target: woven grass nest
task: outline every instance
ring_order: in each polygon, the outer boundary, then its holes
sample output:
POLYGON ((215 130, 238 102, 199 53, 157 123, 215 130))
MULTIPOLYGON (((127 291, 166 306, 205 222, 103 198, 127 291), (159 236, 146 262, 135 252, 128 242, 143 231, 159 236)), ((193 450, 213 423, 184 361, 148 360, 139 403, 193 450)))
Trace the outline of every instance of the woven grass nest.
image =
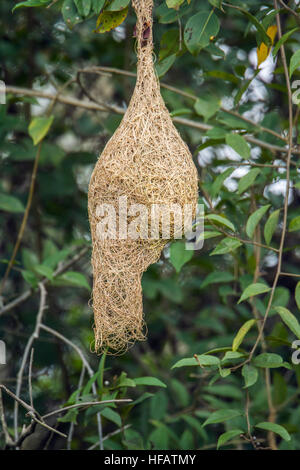
MULTIPOLYGON (((119 228, 119 207, 120 197, 126 197, 128 207, 132 204, 142 204, 150 209, 152 204, 178 204, 182 207, 186 204, 191 204, 195 212, 198 196, 198 176, 191 154, 174 126, 160 93, 160 88, 153 64, 152 16, 153 0, 131 0, 137 16, 136 32, 138 61, 136 85, 129 105, 120 125, 106 145, 96 164, 90 181, 88 197, 88 207, 93 247, 92 256, 93 278, 93 292, 92 299, 94 314, 95 351, 100 352, 106 349, 113 353, 122 353, 137 340, 144 340, 146 331, 144 319, 141 281, 142 275, 149 265, 156 262, 168 240, 161 238, 145 238, 104 239, 98 236, 97 225, 104 218, 98 207, 104 204, 112 205, 116 214, 119 228)), ((178 228, 174 217, 170 239, 178 228)))

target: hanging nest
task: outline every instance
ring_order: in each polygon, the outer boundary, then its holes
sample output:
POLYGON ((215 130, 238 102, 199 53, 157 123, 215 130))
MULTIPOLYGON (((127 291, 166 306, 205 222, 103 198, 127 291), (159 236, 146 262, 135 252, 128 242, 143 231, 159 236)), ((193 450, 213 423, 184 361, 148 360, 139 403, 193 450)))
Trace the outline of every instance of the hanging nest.
MULTIPOLYGON (((114 239, 99 237, 97 226, 103 219, 103 213, 97 209, 100 205, 110 204, 117 217, 117 234, 120 227, 119 198, 126 196, 128 208, 132 204, 141 204, 150 209, 153 204, 164 204, 166 208, 172 204, 183 206, 190 203, 195 216, 198 196, 198 182, 197 171, 189 151, 173 124, 168 111, 161 96, 159 82, 153 66, 152 17, 153 0, 131 0, 137 16, 136 32, 138 61, 136 85, 129 105, 120 125, 105 147, 97 162, 90 181, 88 199, 88 206, 93 246, 92 260, 93 272, 93 296, 95 347, 97 352, 108 348, 116 353, 124 352, 137 340, 145 340, 145 334, 141 281, 142 275, 149 265, 157 261, 163 248, 168 241, 162 237, 160 224, 160 237, 146 239, 142 235, 138 238, 114 239)), ((172 217, 170 239, 182 225, 176 227, 176 218, 172 217)), ((133 220, 127 215, 127 223, 133 220)), ((150 231, 151 217, 148 221, 150 231)))

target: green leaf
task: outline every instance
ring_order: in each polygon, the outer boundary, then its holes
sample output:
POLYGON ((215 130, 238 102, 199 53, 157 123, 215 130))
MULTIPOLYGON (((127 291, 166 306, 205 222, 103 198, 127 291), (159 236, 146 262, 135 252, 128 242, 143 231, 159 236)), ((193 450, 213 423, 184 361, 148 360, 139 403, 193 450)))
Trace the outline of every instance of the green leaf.
POLYGON ((34 145, 37 145, 47 134, 51 126, 54 119, 54 115, 49 117, 39 117, 33 118, 33 119, 30 124, 28 130, 29 130, 29 134, 33 140, 34 145))
POLYGON ((210 256, 224 254, 235 251, 236 249, 242 245, 242 243, 238 240, 233 238, 227 237, 222 240, 215 248, 210 254, 210 256))
POLYGON ((13 7, 12 12, 21 7, 36 7, 45 6, 50 3, 51 0, 26 0, 28 1, 23 1, 18 3, 13 7))
POLYGON ((222 359, 222 364, 235 361, 237 359, 239 359, 245 357, 245 354, 237 351, 227 350, 223 358, 222 359))
POLYGON ((265 284, 261 283, 254 283, 247 286, 247 287, 243 292, 238 302, 239 303, 251 297, 264 293, 268 292, 272 289, 271 288, 265 284))
POLYGON ((296 27, 284 34, 276 44, 274 48, 273 47, 273 51, 272 53, 274 58, 276 56, 281 46, 282 45, 286 42, 289 37, 295 32, 299 30, 299 27, 296 27))
POLYGON ((159 58, 159 62, 160 62, 167 57, 178 52, 179 44, 179 33, 178 29, 173 29, 166 31, 162 36, 160 43, 159 58))
POLYGON ((181 417, 187 424, 201 435, 203 435, 205 431, 203 429, 198 419, 194 418, 193 416, 187 415, 181 415, 181 417))
POLYGON ((292 219, 289 225, 289 230, 290 232, 300 230, 300 215, 292 219))
POLYGON ((175 363, 172 367, 172 369, 180 367, 191 366, 198 366, 199 368, 199 361, 202 367, 203 366, 208 366, 219 365, 220 363, 220 359, 214 356, 202 354, 203 355, 197 355, 198 361, 194 358, 196 357, 190 358, 186 358, 182 359, 175 363))
POLYGON ((92 0, 92 7, 94 13, 99 14, 102 9, 104 5, 106 0, 92 0))
POLYGON ((219 109, 220 107, 220 102, 216 97, 210 96, 206 96, 199 98, 195 101, 194 108, 197 114, 204 117, 205 122, 209 120, 212 116, 214 116, 219 109))
POLYGON ((201 354, 202 355, 197 355, 198 360, 197 363, 199 366, 199 362, 201 366, 210 366, 219 365, 220 363, 220 359, 216 357, 211 355, 201 354))
POLYGON ((79 14, 75 4, 73 0, 64 0, 62 7, 62 10, 61 10, 63 18, 68 27, 71 29, 77 24, 83 21, 83 17, 79 14))
POLYGON ((210 238, 215 238, 213 237, 221 236, 222 234, 221 232, 215 231, 205 231, 201 233, 200 234, 197 240, 206 240, 210 238))
POLYGON ((209 0, 209 2, 211 5, 220 9, 223 11, 222 8, 222 0, 209 0))
POLYGON ((300 65, 300 49, 298 49, 292 56, 290 60, 289 71, 289 72, 290 78, 294 72, 300 65))
POLYGON ((273 211, 268 218, 264 228, 264 237, 267 245, 269 245, 272 239, 272 237, 274 233, 277 226, 280 213, 280 209, 273 211))
POLYGON ((257 356, 256 356, 253 362, 254 365, 258 367, 265 368, 275 368, 280 367, 283 365, 283 361, 282 357, 276 354, 272 353, 263 353, 257 356))
POLYGON ((189 260, 190 261, 193 256, 193 250, 187 250, 185 247, 185 243, 181 241, 175 241, 175 242, 171 244, 170 251, 170 261, 176 270, 178 274, 185 263, 186 264, 189 260))
POLYGON ((21 271, 24 280, 34 288, 38 285, 38 280, 32 271, 24 270, 21 271))
POLYGON ((102 11, 98 17, 97 21, 96 28, 93 32, 100 33, 104 33, 110 31, 120 25, 126 19, 128 12, 128 6, 124 9, 119 11, 105 11, 107 10, 102 11))
POLYGON ((155 68, 158 76, 160 78, 171 68, 174 63, 176 59, 176 54, 173 54, 165 58, 156 64, 155 68))
POLYGON ((219 33, 220 24, 218 18, 214 13, 212 9, 211 11, 201 11, 188 19, 184 32, 184 41, 188 49, 192 54, 196 54, 203 48, 210 44, 210 37, 214 37, 219 33))
POLYGON ((79 409, 69 409, 65 415, 57 419, 60 422, 72 423, 77 424, 77 416, 79 412, 79 409))
POLYGON ((168 386, 158 379, 154 377, 150 377, 145 376, 147 377, 141 377, 134 379, 135 384, 138 385, 153 386, 166 388, 168 386))
POLYGON ((210 414, 210 415, 207 419, 203 424, 203 427, 209 424, 213 424, 223 422, 237 417, 242 415, 242 412, 238 410, 232 409, 221 409, 210 414))
POLYGON ((90 12, 92 4, 92 0, 74 0, 76 6, 79 14, 84 17, 88 16, 90 12))
POLYGON ((201 284, 200 288, 204 288, 208 285, 218 283, 225 283, 230 282, 234 280, 234 276, 230 273, 229 272, 225 272, 219 271, 221 272, 213 272, 208 275, 201 284))
POLYGON ((275 406, 277 406, 285 402, 288 393, 287 386, 285 379, 281 374, 275 371, 274 370, 273 377, 273 385, 272 389, 273 402, 275 406))
POLYGON ((122 421, 120 415, 115 411, 108 407, 106 408, 104 408, 101 412, 101 416, 114 423, 119 427, 123 426, 122 425, 122 421))
POLYGON ((213 127, 206 132, 206 136, 207 136, 212 139, 225 139, 227 133, 226 130, 220 127, 213 127))
POLYGON ((261 429, 273 432, 277 434, 281 437, 286 441, 290 441, 291 439, 291 437, 287 431, 283 426, 274 423, 266 422, 262 422, 257 424, 256 423, 255 427, 261 429))
POLYGON ((243 395, 242 391, 237 386, 229 384, 221 384, 213 385, 215 384, 210 384, 210 385, 203 387, 203 390, 213 395, 240 400, 242 399, 243 395))
POLYGON ((180 6, 181 4, 182 6, 182 2, 183 4, 185 0, 166 0, 166 5, 167 3, 168 8, 175 8, 173 9, 178 10, 180 6))
POLYGON ((107 6, 106 11, 119 11, 124 9, 129 5, 130 1, 131 0, 112 0, 110 4, 107 6))
POLYGON ((267 32, 258 19, 246 10, 240 7, 235 7, 244 14, 256 28, 259 33, 260 33, 262 41, 268 46, 271 46, 271 40, 267 33, 267 32))
POLYGON ((189 108, 180 108, 175 110, 171 112, 170 111, 170 116, 173 117, 185 115, 190 114, 192 114, 192 110, 189 108))
POLYGON ((242 369, 242 375, 244 378, 245 384, 244 388, 248 388, 252 386, 257 382, 258 376, 258 370, 254 367, 250 365, 246 364, 245 364, 242 369))
POLYGON ((245 433, 241 430, 239 429, 235 429, 226 432, 220 435, 220 436, 218 439, 217 445, 217 449, 218 449, 227 442, 233 439, 234 437, 239 436, 239 435, 245 433))
POLYGON ((200 366, 194 357, 191 358, 185 358, 178 361, 170 368, 172 369, 181 367, 192 366, 200 366))
POLYGON ((296 286, 295 291, 295 300, 298 308, 300 311, 300 281, 299 281, 296 286))
POLYGON ((55 282, 59 284, 60 285, 64 285, 76 287, 82 287, 86 288, 90 291, 90 287, 84 275, 80 273, 76 272, 69 271, 55 278, 55 282))
POLYGON ((147 399, 151 398, 155 395, 153 393, 145 392, 137 399, 130 403, 130 406, 135 406, 141 403, 147 399))
POLYGON ((41 264, 34 266, 34 271, 36 272, 43 277, 46 277, 47 279, 52 280, 53 278, 53 270, 49 267, 45 265, 41 264))
POLYGON ((209 214, 205 216, 206 219, 211 220, 225 226, 229 228, 230 230, 235 231, 235 227, 234 226, 228 219, 223 216, 222 216, 215 214, 209 214))
POLYGON ((250 148, 247 142, 244 137, 238 134, 234 133, 228 133, 225 138, 226 144, 232 147, 242 158, 249 159, 250 157, 250 148))
POLYGON ((100 374, 100 373, 99 369, 88 381, 83 390, 82 395, 86 395, 89 394, 92 388, 93 383, 95 383, 100 374))
POLYGON ((0 193, 0 210, 8 212, 17 213, 25 212, 24 211, 25 209, 22 203, 16 197, 12 196, 2 193, 0 193))
POLYGON ((230 368, 223 368, 219 367, 219 372, 221 377, 224 378, 228 377, 231 373, 231 372, 230 368))
POLYGON ((238 187, 238 194, 242 194, 244 192, 251 186, 252 186, 255 180, 260 173, 262 171, 258 168, 253 168, 245 175, 239 180, 238 187))
POLYGON ((126 372, 122 372, 119 378, 117 388, 124 387, 136 387, 136 385, 135 381, 127 377, 127 373, 126 372))
POLYGON ((250 239, 251 238, 252 238, 254 234, 256 227, 262 218, 264 214, 269 210, 270 204, 263 206, 258 209, 252 214, 250 216, 247 221, 246 228, 246 232, 250 239))
POLYGON ((274 308, 278 314, 279 314, 282 320, 295 335, 296 337, 300 339, 300 325, 296 317, 286 308, 279 306, 274 308))
POLYGON ((173 396, 176 401, 180 406, 184 408, 187 407, 190 402, 190 394, 188 388, 185 384, 180 381, 173 378, 171 381, 171 388, 173 393, 172 397, 173 396))
POLYGON ((244 338, 248 332, 256 322, 256 320, 252 319, 247 321, 246 321, 239 330, 233 341, 232 345, 232 349, 233 351, 237 351, 244 338))
POLYGON ((225 171, 219 174, 213 183, 211 190, 211 194, 214 199, 218 194, 220 191, 221 187, 222 187, 225 180, 232 174, 235 169, 233 168, 227 168, 225 171))

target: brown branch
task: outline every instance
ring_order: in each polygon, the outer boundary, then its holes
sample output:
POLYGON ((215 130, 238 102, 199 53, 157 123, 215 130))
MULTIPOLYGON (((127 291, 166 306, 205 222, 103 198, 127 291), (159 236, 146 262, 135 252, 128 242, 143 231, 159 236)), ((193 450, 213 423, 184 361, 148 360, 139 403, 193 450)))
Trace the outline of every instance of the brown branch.
MULTIPOLYGON (((254 353, 262 335, 269 312, 271 308, 276 288, 281 271, 284 244, 285 240, 287 223, 288 205, 290 182, 290 162, 292 154, 293 132, 293 121, 292 98, 291 85, 290 87, 289 75, 285 52, 284 45, 280 47, 281 52, 281 56, 284 69, 286 84, 288 92, 289 125, 289 136, 288 134, 289 143, 287 159, 286 178, 286 186, 284 202, 283 217, 282 229, 279 248, 277 268, 272 287, 270 296, 260 331, 255 344, 250 354, 250 361, 254 353)), ((276 16, 279 40, 282 36, 281 25, 278 12, 276 16)), ((277 9, 277 0, 274 0, 274 8, 277 9)))
MULTIPOLYGON (((18 399, 20 397, 23 377, 23 376, 28 357, 34 341, 39 336, 39 332, 41 327, 42 318, 46 307, 46 291, 44 285, 41 283, 39 283, 40 295, 40 304, 38 313, 36 318, 36 322, 34 330, 31 336, 30 336, 26 345, 24 353, 19 371, 17 375, 16 395, 18 399)), ((14 410, 14 425, 15 439, 18 440, 18 405, 18 400, 16 400, 14 410)), ((31 410, 35 409, 31 406, 31 410)))
MULTIPOLYGON (((87 370, 90 377, 92 377, 94 373, 93 369, 91 367, 85 357, 82 351, 78 346, 63 335, 55 330, 41 323, 41 329, 42 329, 55 336, 60 339, 71 347, 77 352, 81 359, 83 364, 87 370)), ((97 419, 99 439, 99 443, 100 450, 103 450, 103 438, 101 418, 101 414, 99 411, 97 414, 97 419)), ((97 391, 95 383, 93 383, 92 388, 93 393, 97 398, 97 391)))
POLYGON ((281 5, 282 5, 285 10, 286 10, 296 18, 298 23, 300 22, 300 18, 298 14, 291 8, 287 5, 285 4, 283 0, 278 0, 281 5))
MULTIPOLYGON (((109 433, 103 437, 103 442, 111 437, 116 435, 122 432, 131 427, 131 424, 128 424, 114 431, 109 433)), ((96 442, 96 443, 89 447, 87 450, 92 450, 96 448, 99 443, 100 442, 96 442)))
POLYGON ((14 442, 11 437, 9 433, 7 424, 6 422, 4 408, 2 394, 2 390, 0 387, 0 418, 2 426, 3 433, 5 438, 6 445, 9 446, 13 446, 14 444, 14 442))
POLYGON ((114 399, 110 400, 107 400, 91 402, 84 402, 71 405, 67 406, 63 408, 52 411, 43 416, 43 419, 47 418, 56 414, 58 414, 62 412, 67 411, 71 409, 80 408, 82 407, 87 408, 91 406, 106 404, 111 403, 125 403, 132 402, 132 400, 130 399, 114 399))
MULTIPOLYGON (((28 412, 27 414, 36 422, 38 423, 52 432, 56 433, 62 437, 66 438, 67 436, 54 428, 51 427, 43 421, 43 417, 42 419, 39 414, 36 410, 21 399, 2 384, 0 384, 0 390, 2 389, 10 396, 15 400, 15 403, 21 404, 28 412)), ((23 438, 26 433, 27 436, 27 428, 26 430, 25 428, 24 433, 21 434, 20 438, 23 438)))
POLYGON ((33 409, 34 405, 33 407, 33 401, 32 384, 32 368, 33 364, 34 348, 32 348, 31 351, 29 365, 28 383, 29 393, 30 400, 30 404, 33 409))
MULTIPOLYGON (((11 310, 19 305, 25 301, 33 294, 34 290, 33 289, 29 289, 12 301, 0 309, 0 316, 11 310)), ((83 249, 67 262, 56 269, 56 270, 53 274, 54 278, 66 271, 68 269, 86 254, 90 247, 84 247, 83 249)), ((44 278, 41 282, 45 287, 50 281, 48 278, 44 278)))
MULTIPOLYGON (((6 86, 6 93, 18 94, 28 96, 33 96, 50 99, 55 99, 59 102, 69 105, 95 111, 107 112, 112 110, 111 105, 105 105, 105 107, 94 102, 79 100, 70 96, 62 95, 57 96, 50 93, 11 86, 6 86)), ((288 150, 286 147, 282 147, 265 142, 251 136, 245 135, 244 138, 249 142, 253 144, 269 150, 274 153, 276 152, 284 154, 288 154, 288 150)), ((175 123, 200 130, 205 132, 213 128, 210 125, 188 119, 179 117, 173 117, 172 119, 175 123)), ((122 108, 115 105, 113 107, 115 113, 120 114, 124 114, 125 110, 122 108)), ((300 155, 300 149, 296 148, 292 150, 294 154, 300 155)))
POLYGON ((284 276, 295 277, 300 277, 300 274, 290 273, 284 272, 280 272, 280 276, 284 276))
POLYGON ((32 173, 31 178, 29 193, 27 201, 26 207, 22 221, 21 226, 18 233, 17 240, 14 247, 13 252, 7 267, 3 278, 0 287, 0 296, 3 291, 5 284, 15 260, 17 254, 23 237, 27 222, 32 202, 35 186, 37 172, 40 158, 42 142, 40 142, 38 146, 35 159, 32 173))
MULTIPOLYGON (((107 74, 106 75, 111 73, 133 77, 136 77, 136 73, 131 72, 124 70, 116 68, 101 66, 94 66, 81 69, 77 72, 83 73, 102 74, 107 74)), ((222 111, 232 115, 257 128, 262 132, 268 133, 285 142, 286 142, 286 138, 283 137, 279 134, 271 129, 267 128, 252 120, 247 118, 232 110, 229 110, 221 106, 220 109, 222 111)), ((198 98, 196 94, 186 92, 178 88, 160 81, 160 86, 179 95, 196 101, 198 98)))

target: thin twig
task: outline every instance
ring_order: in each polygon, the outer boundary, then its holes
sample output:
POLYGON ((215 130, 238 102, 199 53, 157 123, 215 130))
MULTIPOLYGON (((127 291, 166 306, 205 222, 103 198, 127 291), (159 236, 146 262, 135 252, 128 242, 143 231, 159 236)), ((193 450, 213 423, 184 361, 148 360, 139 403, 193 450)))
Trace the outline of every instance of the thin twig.
POLYGON ((285 9, 296 18, 298 23, 300 22, 300 18, 298 14, 292 9, 287 5, 285 4, 283 0, 279 0, 279 2, 283 7, 285 9))
POLYGON ((34 407, 33 402, 32 384, 32 369, 34 352, 34 348, 32 348, 31 351, 29 365, 28 385, 29 389, 30 404, 32 408, 34 407))
MULTIPOLYGON (((50 93, 11 86, 6 86, 6 93, 19 94, 26 96, 35 96, 50 99, 57 99, 57 101, 65 104, 86 109, 105 112, 111 111, 111 105, 107 105, 104 107, 94 102, 81 100, 65 95, 56 96, 50 93)), ((288 148, 268 143, 248 135, 244 135, 244 138, 249 142, 253 144, 269 150, 274 153, 276 152, 284 154, 288 154, 288 148)), ((212 126, 207 124, 180 117, 172 117, 173 122, 189 127, 201 130, 205 132, 213 128, 212 126)), ((114 105, 114 112, 121 115, 125 113, 125 109, 114 105)), ((300 149, 296 148, 292 152, 298 155, 300 154, 300 149)))
MULTIPOLYGON (((46 306, 46 290, 43 284, 39 282, 40 296, 40 304, 38 314, 37 314, 35 327, 33 332, 29 338, 27 343, 25 349, 21 364, 19 371, 17 375, 16 396, 20 398, 23 376, 28 357, 33 343, 36 338, 38 338, 42 320, 43 314, 45 310, 46 306)), ((14 410, 14 427, 15 439, 18 440, 18 402, 16 399, 14 410)))
MULTIPOLYGON (((115 435, 119 434, 127 429, 131 427, 131 424, 128 424, 114 431, 109 433, 103 437, 103 442, 110 438, 111 437, 115 436, 115 435)), ((87 450, 92 450, 96 448, 99 444, 99 442, 96 442, 96 443, 89 447, 87 450)))
MULTIPOLYGON (((63 273, 68 269, 86 254, 90 247, 85 247, 77 253, 71 259, 57 268, 53 274, 53 278, 54 278, 63 273)), ((12 301, 0 309, 0 316, 16 307, 25 301, 33 294, 34 290, 33 289, 29 289, 12 301)), ((44 278, 41 282, 45 287, 50 281, 48 278, 44 278)))
POLYGON ((79 346, 78 346, 70 340, 60 333, 42 323, 40 326, 40 328, 58 338, 70 346, 77 352, 81 359, 88 372, 89 376, 92 377, 94 373, 84 354, 79 346))
POLYGON ((7 424, 6 422, 4 408, 2 394, 2 390, 0 387, 0 418, 5 439, 6 445, 11 446, 15 445, 14 444, 14 442, 11 437, 9 433, 7 424))
MULTIPOLYGON (((230 110, 221 106, 220 109, 222 111, 232 115, 242 120, 246 123, 258 128, 260 132, 264 132, 268 133, 285 142, 286 142, 286 138, 271 129, 267 128, 256 122, 236 112, 237 111, 230 110)), ((116 68, 101 66, 94 66, 81 69, 77 72, 84 73, 91 73, 98 74, 102 72, 107 73, 111 73, 128 76, 136 77, 136 73, 116 68)), ((186 98, 191 99, 195 101, 199 98, 197 95, 182 90, 174 86, 167 84, 163 82, 160 82, 160 86, 186 98)))
POLYGON ((280 276, 284 276, 295 277, 300 277, 300 274, 291 273, 285 272, 280 272, 280 276))
MULTIPOLYGON (((260 340, 262 334, 271 308, 276 288, 281 271, 284 243, 285 241, 287 221, 290 181, 290 162, 292 154, 293 132, 293 121, 292 98, 291 85, 290 87, 289 75, 285 52, 284 45, 280 46, 281 53, 281 57, 284 69, 286 84, 288 92, 289 125, 289 133, 288 137, 289 143, 287 159, 286 178, 286 186, 284 202, 283 217, 281 236, 278 257, 278 262, 276 272, 273 283, 270 296, 260 331, 254 346, 250 354, 250 361, 260 340)), ((279 41, 282 36, 281 25, 279 15, 277 12, 276 17, 279 41)), ((277 0, 274 0, 274 7, 277 11, 277 0)))
POLYGON ((47 415, 43 415, 43 419, 47 418, 49 417, 71 409, 79 408, 84 407, 82 408, 87 408, 91 406, 106 404, 111 403, 125 403, 132 402, 132 400, 130 399, 113 399, 111 400, 95 401, 78 403, 76 404, 70 405, 60 409, 55 410, 46 414, 47 415))
MULTIPOLYGON (((67 436, 54 428, 50 427, 50 426, 43 422, 43 418, 41 418, 38 412, 19 397, 6 387, 2 384, 0 384, 0 390, 2 389, 10 396, 19 404, 23 406, 27 411, 29 413, 27 413, 31 418, 42 426, 56 433, 65 438, 67 437, 67 436)), ((23 432, 27 434, 26 430, 23 432)))
MULTIPOLYGON (((82 387, 86 369, 84 364, 83 363, 82 367, 79 380, 77 390, 78 388, 78 392, 76 395, 76 400, 78 400, 80 396, 80 392, 81 388, 82 387)), ((71 451, 71 447, 72 441, 75 425, 76 424, 72 421, 70 424, 70 425, 67 442, 67 449, 71 451)))
POLYGON ((27 222, 32 202, 35 186, 37 172, 41 153, 42 142, 40 142, 38 146, 32 172, 29 193, 25 210, 20 228, 18 233, 17 240, 14 247, 12 255, 10 259, 3 278, 0 287, 0 296, 3 291, 6 281, 12 268, 14 263, 23 237, 27 222))
MULTIPOLYGON (((44 330, 60 339, 71 347, 77 352, 81 359, 88 372, 89 376, 92 377, 94 372, 86 359, 84 354, 78 346, 63 335, 55 330, 41 323, 41 328, 44 330)), ((99 439, 100 450, 103 450, 103 437, 101 417, 101 413, 99 411, 97 414, 97 420, 99 439)), ((97 391, 95 383, 93 383, 92 388, 93 393, 97 398, 97 391)))

